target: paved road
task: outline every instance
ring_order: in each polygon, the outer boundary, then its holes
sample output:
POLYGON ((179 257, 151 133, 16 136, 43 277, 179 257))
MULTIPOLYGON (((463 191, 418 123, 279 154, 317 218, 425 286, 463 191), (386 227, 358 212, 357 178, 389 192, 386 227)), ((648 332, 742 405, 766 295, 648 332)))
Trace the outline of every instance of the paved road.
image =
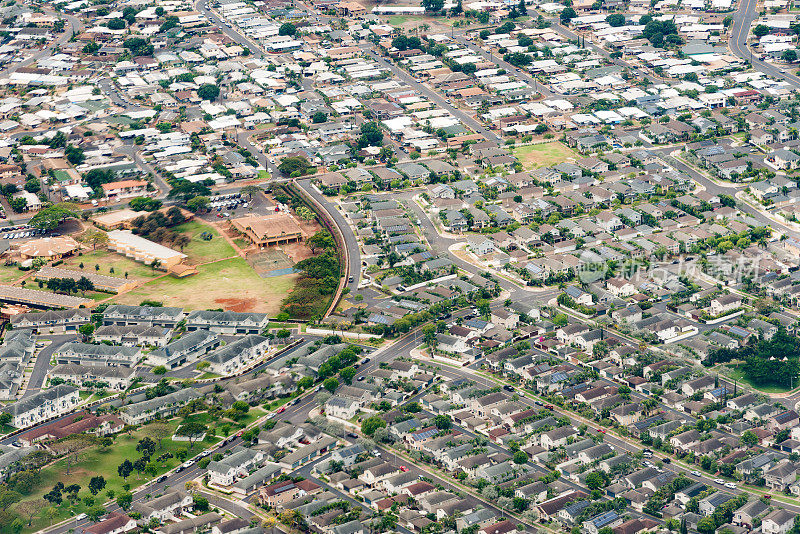
POLYGON ((350 226, 335 205, 330 202, 312 186, 310 179, 295 180, 296 184, 303 189, 313 198, 323 206, 343 234, 348 258, 349 267, 347 276, 352 278, 352 282, 348 281, 347 286, 351 292, 355 292, 358 288, 360 277, 361 267, 360 250, 358 241, 350 226))
POLYGON ((53 51, 68 41, 83 30, 83 24, 77 17, 70 15, 58 12, 45 8, 44 12, 49 15, 54 17, 66 19, 65 31, 60 34, 54 41, 50 43, 38 52, 21 61, 15 63, 0 73, 0 77, 5 77, 18 70, 19 68, 26 67, 45 57, 51 56, 53 51))
POLYGON ((260 58, 264 56, 264 52, 256 42, 247 37, 235 30, 213 11, 207 7, 203 0, 197 0, 194 8, 204 14, 212 23, 215 26, 234 41, 250 50, 251 54, 256 58, 260 58))
POLYGON ((779 67, 761 60, 748 48, 747 41, 752 23, 758 16, 758 0, 740 0, 739 7, 735 14, 728 43, 733 54, 746 61, 750 61, 752 66, 755 70, 770 76, 787 81, 794 87, 800 89, 800 79, 784 67, 779 67))
POLYGON ((39 392, 43 385, 50 367, 50 363, 52 356, 56 349, 68 342, 76 340, 76 334, 67 334, 38 336, 37 340, 42 338, 49 339, 52 343, 41 349, 35 357, 36 359, 32 373, 29 379, 27 387, 23 395, 23 398, 27 397, 39 392))
POLYGON ((479 122, 459 109, 449 103, 438 93, 417 80, 407 72, 388 61, 373 50, 371 44, 362 43, 361 46, 364 50, 371 58, 384 67, 389 69, 394 75, 403 81, 440 107, 448 111, 465 125, 491 142, 501 143, 502 139, 496 134, 488 130, 479 122))

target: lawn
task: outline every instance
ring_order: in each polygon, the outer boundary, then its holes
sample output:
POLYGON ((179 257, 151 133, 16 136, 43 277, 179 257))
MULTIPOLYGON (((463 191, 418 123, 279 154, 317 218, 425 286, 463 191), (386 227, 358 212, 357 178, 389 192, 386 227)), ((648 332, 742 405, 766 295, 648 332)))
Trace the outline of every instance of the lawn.
POLYGON ((387 23, 393 26, 398 27, 410 22, 418 23, 422 24, 428 20, 426 17, 414 15, 392 15, 387 18, 387 23))
POLYGON ((185 247, 183 251, 188 257, 186 262, 193 265, 230 257, 236 255, 232 246, 222 237, 217 229, 196 220, 173 227, 173 231, 183 233, 191 239, 190 243, 185 247), (209 232, 213 236, 211 240, 205 241, 199 237, 204 232, 209 232))
MULTIPOLYGON (((745 376, 743 371, 737 368, 725 366, 727 376, 752 388, 758 391, 769 394, 776 393, 784 393, 791 390, 788 384, 785 387, 781 386, 758 386, 754 384, 745 376)), ((795 382, 795 386, 799 385, 795 382)))
POLYGON ((525 146, 513 149, 513 153, 526 169, 533 169, 546 166, 551 166, 576 157, 576 153, 564 144, 558 141, 554 142, 525 146))
MULTIPOLYGON (((73 484, 80 484, 79 498, 73 506, 65 499, 59 506, 55 507, 55 514, 49 518, 46 510, 50 505, 44 506, 41 514, 34 518, 32 525, 25 528, 23 532, 33 532, 46 527, 50 524, 84 512, 89 508, 81 499, 91 494, 87 491, 89 479, 95 476, 103 476, 106 481, 106 488, 96 498, 96 504, 100 504, 108 498, 107 490, 111 490, 118 494, 123 492, 126 482, 133 489, 151 478, 144 474, 140 476, 135 472, 125 480, 118 475, 117 468, 125 459, 135 460, 141 456, 136 450, 137 442, 148 434, 146 426, 129 434, 125 433, 117 435, 113 446, 106 448, 95 446, 85 450, 81 453, 76 464, 70 466, 69 474, 66 473, 66 464, 62 459, 40 470, 41 479, 30 495, 25 497, 25 501, 42 498, 57 482, 61 482, 66 486, 73 484)), ((161 448, 157 448, 153 457, 156 458, 167 452, 174 454, 179 448, 188 447, 188 443, 176 442, 168 438, 161 441, 161 448)), ((207 436, 205 440, 194 444, 189 456, 194 456, 218 442, 222 438, 207 436)), ((157 476, 177 466, 180 462, 174 456, 158 464, 159 468, 157 476)), ((207 422, 207 413, 189 417, 207 422)), ((178 427, 179 420, 175 419, 169 422, 173 429, 178 427)), ((9 525, 1 525, 0 532, 10 532, 9 525)))
POLYGON ((129 278, 138 280, 149 279, 154 277, 153 269, 141 263, 132 260, 114 252, 103 250, 96 250, 65 259, 60 266, 69 269, 78 270, 123 278, 127 272, 129 278), (79 268, 82 263, 83 269, 79 268), (99 269, 95 268, 99 265, 99 269))
POLYGON ((25 271, 21 271, 18 267, 14 266, 8 266, 0 265, 0 284, 10 285, 20 278, 25 275, 25 271))
POLYGON ((178 306, 189 310, 223 308, 234 311, 245 311, 262 312, 274 315, 278 313, 281 301, 293 288, 297 275, 293 274, 266 278, 259 277, 246 261, 240 258, 233 258, 198 267, 198 274, 180 279, 166 276, 143 285, 115 299, 118 303, 136 305, 145 300, 161 301, 166 306, 178 306))

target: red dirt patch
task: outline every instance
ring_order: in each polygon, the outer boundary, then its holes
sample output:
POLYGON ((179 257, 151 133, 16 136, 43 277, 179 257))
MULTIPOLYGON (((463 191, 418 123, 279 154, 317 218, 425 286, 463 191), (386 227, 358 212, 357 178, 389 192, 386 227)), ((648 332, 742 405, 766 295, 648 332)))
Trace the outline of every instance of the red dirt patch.
POLYGON ((226 298, 221 299, 215 299, 214 303, 222 305, 223 309, 227 311, 242 312, 249 312, 255 310, 256 300, 254 299, 246 299, 226 298))

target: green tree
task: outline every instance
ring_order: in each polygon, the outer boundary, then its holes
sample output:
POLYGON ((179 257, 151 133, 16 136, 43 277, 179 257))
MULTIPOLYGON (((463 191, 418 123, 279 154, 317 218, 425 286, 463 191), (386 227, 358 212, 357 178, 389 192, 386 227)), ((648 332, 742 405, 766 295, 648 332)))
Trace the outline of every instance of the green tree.
POLYGON ((758 436, 754 432, 747 430, 740 436, 740 442, 744 445, 748 447, 754 446, 758 444, 759 440, 758 436))
POLYGON ((574 18, 578 15, 573 8, 570 6, 562 10, 560 14, 560 21, 566 24, 570 22, 574 18))
POLYGON ((517 464, 525 464, 529 461, 528 456, 524 451, 516 451, 513 456, 513 462, 517 464))
POLYGON ((291 36, 295 35, 297 31, 295 25, 288 22, 283 24, 279 28, 279 36, 291 36))
POLYGON ((220 93, 220 89, 217 85, 211 84, 204 84, 197 89, 197 93, 198 97, 204 100, 214 101, 219 97, 220 93))
POLYGON ((88 484, 88 488, 92 495, 96 495, 105 488, 106 482, 103 476, 96 476, 91 478, 88 484))
POLYGON ((444 0, 422 0, 422 7, 428 12, 432 12, 437 13, 441 11, 444 7, 444 0))
POLYGON ((330 393, 334 393, 336 389, 337 389, 339 385, 339 381, 335 378, 331 377, 326 379, 323 383, 323 387, 329 391, 330 393))
POLYGON ((361 427, 362 433, 368 436, 372 436, 378 428, 385 428, 387 425, 385 421, 379 417, 375 416, 371 416, 363 421, 361 427))
POLYGON ((194 442, 207 432, 207 426, 197 421, 192 421, 190 422, 184 423, 176 430, 176 435, 186 437, 189 439, 189 449, 193 449, 194 442))
POLYGON ((612 14, 606 17, 606 21, 610 26, 615 27, 620 27, 625 25, 626 20, 624 14, 612 14))
POLYGON ((754 35, 759 38, 766 36, 770 31, 769 27, 763 24, 760 24, 755 26, 752 30, 753 35, 754 35))
POLYGON ((348 366, 341 370, 339 374, 343 381, 347 384, 350 385, 357 372, 355 368, 351 366, 348 366))
POLYGON ((128 510, 132 503, 133 495, 129 492, 125 492, 117 496, 116 500, 116 504, 121 508, 126 511, 128 510))

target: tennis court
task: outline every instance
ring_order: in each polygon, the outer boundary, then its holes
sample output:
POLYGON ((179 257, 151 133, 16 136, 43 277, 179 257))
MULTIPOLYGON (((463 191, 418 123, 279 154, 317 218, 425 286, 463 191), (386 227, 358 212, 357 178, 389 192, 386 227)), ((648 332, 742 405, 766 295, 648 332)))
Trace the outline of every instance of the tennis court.
POLYGON ((276 248, 270 248, 259 252, 248 254, 246 260, 260 277, 265 278, 290 274, 295 271, 293 268, 294 264, 290 258, 280 250, 276 248))

